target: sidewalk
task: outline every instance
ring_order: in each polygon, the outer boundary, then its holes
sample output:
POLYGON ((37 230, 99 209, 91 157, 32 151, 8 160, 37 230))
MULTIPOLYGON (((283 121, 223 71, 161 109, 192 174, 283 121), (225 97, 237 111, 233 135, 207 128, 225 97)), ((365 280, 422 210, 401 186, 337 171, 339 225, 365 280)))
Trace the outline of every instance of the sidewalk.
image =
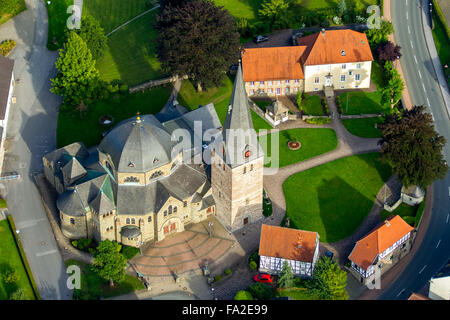
MULTIPOLYGON (((403 91, 402 96, 403 105, 404 105, 406 109, 410 110, 414 106, 413 105, 409 92, 404 76, 400 60, 396 60, 393 64, 394 66, 398 71, 402 79, 405 86, 405 90, 403 91)), ((387 21, 392 22, 391 13, 391 0, 384 0, 383 7, 383 16, 387 21)), ((395 44, 395 42, 394 35, 388 35, 388 40, 395 44)))

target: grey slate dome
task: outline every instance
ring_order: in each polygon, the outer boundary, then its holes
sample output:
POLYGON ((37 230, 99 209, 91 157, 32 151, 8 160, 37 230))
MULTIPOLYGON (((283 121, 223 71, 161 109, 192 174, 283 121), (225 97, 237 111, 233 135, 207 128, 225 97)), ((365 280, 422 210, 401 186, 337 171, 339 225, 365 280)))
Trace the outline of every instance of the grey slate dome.
POLYGON ((82 202, 80 197, 75 189, 71 189, 64 192, 58 197, 57 202, 57 208, 63 213, 69 216, 76 217, 80 217, 86 215, 86 210, 82 202))
POLYGON ((132 173, 145 172, 157 168, 170 162, 171 160, 171 152, 172 148, 175 143, 171 141, 171 136, 153 115, 147 115, 143 116, 137 116, 123 121, 110 131, 102 141, 99 146, 99 151, 108 154, 111 158, 115 170, 119 172, 132 173))

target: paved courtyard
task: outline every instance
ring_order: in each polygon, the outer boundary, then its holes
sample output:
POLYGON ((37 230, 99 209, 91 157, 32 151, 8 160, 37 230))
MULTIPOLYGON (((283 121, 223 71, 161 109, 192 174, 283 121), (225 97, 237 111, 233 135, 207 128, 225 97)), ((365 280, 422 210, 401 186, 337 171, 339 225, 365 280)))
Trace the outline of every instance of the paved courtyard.
POLYGON ((150 244, 142 249, 142 254, 135 257, 129 262, 135 269, 141 273, 152 282, 156 281, 158 277, 165 277, 172 278, 176 275, 177 277, 188 273, 201 273, 201 269, 207 261, 209 266, 214 266, 218 260, 225 257, 234 246, 235 242, 233 238, 221 225, 213 216, 207 220, 190 226, 183 232, 171 235, 162 241, 150 244), (209 235, 209 223, 212 222, 211 235, 209 235))

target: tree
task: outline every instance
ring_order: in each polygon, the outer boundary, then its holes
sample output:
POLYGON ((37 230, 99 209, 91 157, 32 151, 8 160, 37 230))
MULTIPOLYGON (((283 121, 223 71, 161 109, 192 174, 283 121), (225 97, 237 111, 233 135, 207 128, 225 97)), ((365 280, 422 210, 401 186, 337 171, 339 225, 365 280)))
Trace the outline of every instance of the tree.
POLYGON ((234 298, 234 300, 253 300, 253 297, 251 293, 247 291, 241 290, 237 292, 234 298))
POLYGON ((90 51, 94 60, 97 60, 102 57, 107 46, 107 42, 108 40, 105 34, 103 29, 100 25, 98 21, 90 15, 83 15, 81 22, 81 28, 77 32, 79 36, 83 39, 90 51))
POLYGON ((158 40, 158 55, 162 63, 163 69, 175 75, 188 75, 196 84, 199 91, 204 88, 222 85, 223 74, 239 59, 239 36, 234 19, 229 12, 209 1, 199 0, 194 0, 177 7, 167 6, 157 18, 158 40))
POLYGON ((25 300, 26 298, 26 296, 24 290, 22 288, 18 288, 16 291, 11 294, 10 299, 11 300, 25 300))
POLYGON ((249 289, 248 289, 252 296, 258 299, 259 300, 268 300, 274 297, 274 292, 272 288, 268 285, 265 283, 258 282, 251 285, 250 285, 249 289))
POLYGON ((347 6, 345 0, 340 0, 339 4, 338 5, 338 11, 341 16, 345 14, 347 10, 347 6))
POLYGON ((384 81, 385 85, 381 92, 381 102, 383 105, 389 103, 391 106, 391 108, 398 103, 402 96, 402 93, 404 89, 404 84, 397 70, 393 67, 392 62, 386 61, 384 68, 384 81))
POLYGON ((302 92, 300 91, 298 91, 296 99, 296 102, 299 109, 301 109, 302 97, 302 92))
POLYGON ((282 0, 267 0, 261 4, 261 8, 258 12, 261 17, 269 23, 272 28, 283 28, 288 26, 290 17, 289 6, 289 2, 282 0))
POLYGON ((183 5, 189 1, 191 0, 161 0, 160 3, 160 11, 162 11, 165 7, 169 5, 173 7, 177 7, 183 5))
POLYGON ((388 35, 393 34, 394 30, 392 23, 388 21, 384 20, 382 20, 380 24, 380 28, 379 29, 375 28, 369 29, 365 31, 367 37, 370 45, 372 49, 373 49, 377 48, 380 43, 388 41, 388 35))
POLYGON ((0 0, 0 15, 7 14, 15 15, 14 14, 22 7, 18 4, 20 3, 16 0, 0 0))
POLYGON ((448 167, 442 155, 442 150, 446 142, 445 138, 437 133, 434 129, 433 121, 431 115, 425 112, 425 106, 415 106, 411 111, 405 110, 399 115, 395 114, 388 116, 384 124, 379 125, 382 136, 380 143, 382 146, 382 160, 390 165, 394 174, 398 175, 399 179, 404 186, 417 185, 424 188, 432 183, 435 179, 442 179, 447 175, 448 167))
POLYGON ((347 273, 341 269, 337 263, 331 259, 327 257, 321 257, 316 264, 311 282, 312 286, 312 290, 322 299, 335 300, 348 300, 348 294, 346 290, 347 278, 347 273))
POLYGON ((294 283, 294 277, 290 266, 287 260, 284 263, 277 282, 279 287, 288 289, 292 287, 294 283))
POLYGON ((65 103, 72 105, 78 105, 86 100, 95 98, 98 92, 100 83, 98 77, 98 72, 95 66, 95 62, 86 44, 80 36, 76 32, 71 32, 67 41, 64 45, 63 49, 60 49, 60 55, 55 64, 59 72, 55 78, 51 79, 52 85, 51 92, 63 97, 65 103))
POLYGON ((396 45, 390 41, 385 41, 387 42, 380 43, 377 48, 376 51, 379 60, 383 61, 394 61, 398 59, 402 56, 401 51, 400 53, 401 47, 397 45, 396 45))
POLYGON ((110 282, 110 286, 123 280, 125 275, 126 259, 120 252, 121 246, 119 243, 108 240, 100 242, 94 253, 94 262, 93 264, 94 268, 99 275, 101 277, 110 282))
POLYGON ((16 283, 19 279, 19 277, 14 269, 10 269, 10 270, 5 271, 2 276, 5 283, 10 284, 16 283))

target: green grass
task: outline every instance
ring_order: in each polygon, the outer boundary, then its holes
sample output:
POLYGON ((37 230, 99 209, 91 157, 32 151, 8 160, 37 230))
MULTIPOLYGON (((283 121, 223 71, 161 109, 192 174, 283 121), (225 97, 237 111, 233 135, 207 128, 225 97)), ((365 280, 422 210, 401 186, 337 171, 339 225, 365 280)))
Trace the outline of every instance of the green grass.
POLYGON ((66 29, 67 31, 67 19, 72 15, 67 13, 67 8, 74 4, 73 0, 52 0, 50 4, 46 1, 45 2, 47 7, 48 15, 48 35, 47 48, 50 50, 56 50, 62 47, 66 39, 65 34, 66 29))
POLYGON ((0 208, 7 208, 7 203, 5 199, 1 198, 0 199, 0 208))
POLYGON ((127 21, 137 16, 143 12, 154 7, 150 3, 150 1, 144 0, 87 0, 83 2, 83 13, 87 13, 96 18, 104 29, 106 34, 127 21))
POLYGON ((348 131, 353 135, 365 138, 381 138, 381 133, 379 129, 375 128, 375 124, 379 124, 384 122, 382 117, 373 117, 371 118, 349 119, 343 119, 342 122, 348 131))
POLYGON ((376 86, 378 90, 374 92, 360 91, 347 92, 340 95, 339 96, 342 102, 342 106, 344 114, 350 115, 361 114, 374 114, 388 111, 391 107, 388 105, 381 105, 381 90, 383 86, 383 72, 382 68, 378 62, 375 61, 372 63, 371 80, 376 86))
POLYGON ((265 1, 261 0, 213 0, 214 3, 219 6, 222 6, 229 11, 232 16, 239 18, 245 18, 251 21, 259 20, 258 11, 261 7, 261 4, 265 1))
POLYGON ((124 280, 113 287, 110 287, 108 282, 99 276, 92 268, 92 266, 80 261, 72 260, 66 260, 66 266, 75 265, 79 266, 81 271, 81 287, 80 289, 83 300, 94 300, 100 297, 107 298, 126 294, 138 290, 144 289, 145 287, 141 281, 135 277, 126 275, 124 280))
POLYGON ((305 99, 302 101, 300 109, 304 111, 306 115, 320 116, 324 115, 323 108, 321 104, 321 99, 319 96, 315 95, 309 95, 305 94, 305 99))
POLYGON ((127 94, 117 95, 117 99, 113 96, 108 99, 100 101, 96 101, 88 106, 88 111, 81 117, 79 111, 70 111, 62 109, 59 113, 57 133, 57 144, 59 148, 74 142, 79 141, 83 142, 88 147, 98 144, 102 138, 101 134, 110 128, 99 124, 99 117, 103 115, 110 115, 114 117, 114 125, 123 120, 136 115, 137 111, 143 114, 154 114, 160 111, 167 101, 170 95, 172 87, 167 85, 166 87, 156 87, 150 90, 133 94, 127 94))
POLYGON ((290 219, 290 226, 294 228, 319 232, 321 242, 335 242, 350 236, 358 228, 372 208, 376 195, 384 183, 391 175, 391 168, 379 160, 379 152, 343 158, 293 175, 284 182, 283 189, 285 195, 287 215, 290 219))
POLYGON ((29 299, 35 299, 34 293, 31 284, 29 280, 18 249, 14 239, 13 234, 7 219, 0 221, 0 274, 11 269, 15 270, 18 276, 18 282, 15 284, 6 284, 1 276, 0 279, 0 300, 8 300, 11 294, 19 288, 23 289, 28 300, 29 299))
POLYGON ((1 25, 6 22, 10 19, 19 14, 27 9, 26 5, 24 0, 15 0, 15 5, 12 11, 10 12, 4 13, 0 15, 0 25, 1 25))
POLYGON ((404 203, 400 204, 393 212, 389 212, 384 210, 380 213, 380 217, 383 221, 392 215, 398 215, 404 219, 408 223, 413 227, 417 227, 420 223, 421 218, 423 213, 426 201, 425 200, 418 205, 414 206, 410 206, 404 203))
MULTIPOLYGON (((334 130, 326 128, 301 128, 297 129, 284 130, 279 132, 279 167, 283 167, 295 163, 306 160, 324 153, 334 150, 338 144, 334 130), (298 140, 302 145, 299 150, 289 150, 287 143, 294 139, 298 140)), ((270 161, 272 145, 273 133, 269 140, 267 135, 259 137, 259 140, 265 152, 265 165, 270 166, 269 160, 270 161)))
MULTIPOLYGON (((213 102, 219 119, 223 125, 225 121, 233 87, 234 77, 225 76, 222 81, 222 86, 208 89, 198 93, 192 82, 188 80, 184 80, 177 98, 178 102, 189 110, 195 110, 201 105, 206 105, 213 102)), ((272 129, 272 127, 263 119, 252 110, 251 109, 251 114, 255 130, 258 131, 262 129, 272 129)))
POLYGON ((278 291, 278 295, 281 297, 289 297, 295 300, 320 300, 320 298, 309 290, 305 288, 294 288, 292 289, 283 289, 278 291))
MULTIPOLYGON (((332 8, 338 5, 339 4, 339 0, 304 0, 301 2, 301 6, 302 6, 309 9, 317 9, 332 8)), ((378 0, 363 0, 360 2, 366 6, 372 5, 378 3, 378 0)), ((347 3, 347 7, 349 7, 349 5, 354 1, 346 1, 347 3)))
POLYGON ((162 72, 160 63, 156 54, 156 42, 157 32, 153 27, 157 10, 155 10, 141 17, 109 36, 108 47, 103 57, 97 61, 96 66, 100 73, 100 77, 107 82, 115 79, 119 79, 132 86, 151 80, 160 78, 166 75, 162 72))
POLYGON ((272 100, 268 99, 263 100, 261 99, 252 99, 252 100, 259 108, 265 112, 267 108, 267 106, 271 105, 273 103, 272 100))
MULTIPOLYGON (((435 27, 432 31, 435 45, 439 56, 440 61, 443 66, 448 65, 450 66, 450 52, 449 48, 450 46, 450 41, 444 28, 440 20, 436 18, 436 16, 434 13, 433 18, 435 27)), ((446 71, 444 66, 444 71, 449 85, 450 87, 450 67, 446 71)))

